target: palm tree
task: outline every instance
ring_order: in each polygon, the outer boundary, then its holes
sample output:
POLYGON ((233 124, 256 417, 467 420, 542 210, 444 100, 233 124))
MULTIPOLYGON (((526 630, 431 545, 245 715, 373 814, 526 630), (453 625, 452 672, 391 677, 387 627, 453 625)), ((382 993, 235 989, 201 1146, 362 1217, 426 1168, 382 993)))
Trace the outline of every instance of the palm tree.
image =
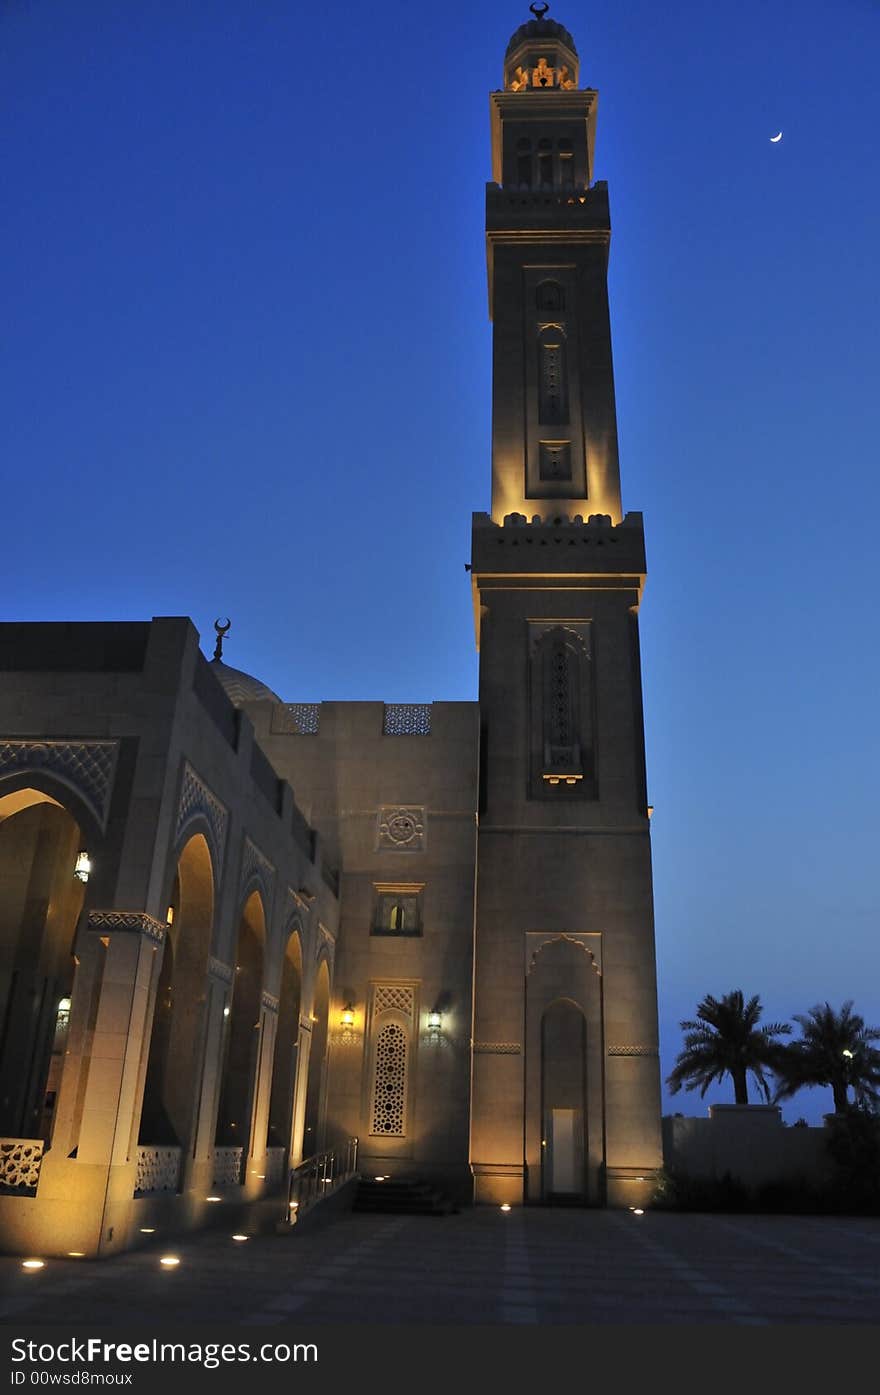
POLYGON ((862 1016, 853 1011, 853 1000, 847 1000, 838 1013, 827 1002, 813 1006, 808 1013, 794 1016, 801 1028, 802 1038, 780 1049, 774 1069, 779 1078, 775 1099, 790 1098, 801 1086, 831 1086, 836 1115, 845 1113, 849 1106, 849 1089, 853 1091, 854 1104, 869 1109, 880 1101, 880 1051, 872 1043, 880 1040, 880 1029, 867 1027, 862 1016))
POLYGON ((775 1039, 790 1032, 789 1024, 774 1023, 758 1028, 762 1010, 758 995, 745 1002, 742 991, 737 989, 719 999, 707 994, 697 1008, 697 1020, 682 1020, 680 1025, 685 1034, 684 1045, 667 1080, 672 1093, 677 1093, 683 1084, 688 1091, 699 1087, 702 1098, 713 1081, 721 1082, 727 1073, 733 1078, 736 1104, 748 1104, 747 1076, 751 1073, 766 1102, 770 1102, 770 1089, 764 1074, 765 1069, 772 1067, 780 1046, 775 1039))

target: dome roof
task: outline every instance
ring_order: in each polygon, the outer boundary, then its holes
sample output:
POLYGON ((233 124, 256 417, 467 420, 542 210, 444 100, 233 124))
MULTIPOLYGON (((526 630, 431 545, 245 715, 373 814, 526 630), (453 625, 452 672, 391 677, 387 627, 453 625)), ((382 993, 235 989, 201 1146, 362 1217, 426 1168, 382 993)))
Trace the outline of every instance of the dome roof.
POLYGON ((542 18, 528 21, 519 27, 512 36, 506 50, 505 59, 511 55, 520 44, 532 39, 537 40, 548 38, 556 39, 562 42, 577 58, 577 50, 573 39, 569 31, 560 24, 550 19, 542 18))
POLYGON ((278 703, 282 700, 268 687, 253 676, 215 660, 210 665, 212 672, 224 689, 231 702, 237 707, 249 702, 264 701, 278 703))

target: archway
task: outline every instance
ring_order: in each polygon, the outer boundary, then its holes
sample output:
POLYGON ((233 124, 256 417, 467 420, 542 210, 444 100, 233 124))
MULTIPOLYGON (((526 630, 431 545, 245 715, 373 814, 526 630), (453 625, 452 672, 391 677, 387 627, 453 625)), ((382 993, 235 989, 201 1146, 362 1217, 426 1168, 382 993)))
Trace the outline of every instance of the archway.
POLYGON ((0 798, 0 1134, 6 1137, 40 1139, 50 1145, 66 1044, 74 970, 73 944, 85 894, 85 883, 75 872, 78 854, 86 849, 81 826, 64 806, 45 793, 28 787, 0 798))
POLYGON ((245 1157, 250 1142, 260 1034, 261 1001, 263 978, 263 957, 266 938, 265 913, 260 893, 254 890, 246 901, 240 919, 235 959, 235 967, 216 1133, 216 1144, 223 1146, 241 1146, 245 1157))
POLYGON ((160 979, 157 991, 139 1136, 140 1144, 173 1144, 188 1145, 196 1107, 207 966, 212 933, 214 905, 214 876, 208 845, 201 833, 189 838, 178 860, 168 911, 168 920, 160 979))
POLYGON ((323 1144, 323 1113, 326 1057, 327 1053, 330 988, 328 967, 326 959, 322 959, 317 971, 312 1018, 312 1028, 303 1148, 303 1156, 308 1157, 321 1151, 323 1144))
POLYGON ((272 1146, 290 1148, 302 985, 302 955, 299 932, 295 930, 289 935, 282 967, 277 1030, 275 1044, 267 1144, 272 1146))

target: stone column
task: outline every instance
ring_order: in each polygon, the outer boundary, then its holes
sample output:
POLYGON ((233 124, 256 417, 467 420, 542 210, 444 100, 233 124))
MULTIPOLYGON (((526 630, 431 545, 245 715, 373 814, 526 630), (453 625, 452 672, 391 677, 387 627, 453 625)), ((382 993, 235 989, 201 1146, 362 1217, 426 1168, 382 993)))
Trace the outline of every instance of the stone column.
POLYGON ((261 1002, 259 1037, 253 1089, 252 1123, 247 1157, 245 1161, 245 1182, 248 1192, 259 1192, 265 1189, 265 1178, 258 1176, 265 1173, 267 1137, 275 1041, 278 1021, 278 999, 263 991, 261 1002))
POLYGON ((53 1147, 43 1164, 39 1193, 41 1214, 52 1234, 52 1250, 63 1252, 73 1248, 92 1255, 112 1252, 125 1247, 136 1178, 138 1128, 152 1021, 151 1014, 166 928, 144 912, 91 911, 80 945, 80 962, 71 1009, 70 1051, 63 1075, 53 1147))
POLYGON ((207 1194, 213 1191, 213 1155, 219 1094, 222 1082, 225 1036, 228 1026, 228 1018, 225 1011, 229 1004, 233 972, 230 966, 212 956, 208 961, 207 994, 204 1037, 202 1045, 203 1059, 198 1090, 199 1094, 193 1144, 193 1154, 188 1185, 199 1195, 207 1194))
POLYGON ((311 1043, 311 1022, 305 1022, 301 1016, 299 1026, 290 1148, 290 1167, 295 1168, 303 1159, 303 1148, 311 1043))

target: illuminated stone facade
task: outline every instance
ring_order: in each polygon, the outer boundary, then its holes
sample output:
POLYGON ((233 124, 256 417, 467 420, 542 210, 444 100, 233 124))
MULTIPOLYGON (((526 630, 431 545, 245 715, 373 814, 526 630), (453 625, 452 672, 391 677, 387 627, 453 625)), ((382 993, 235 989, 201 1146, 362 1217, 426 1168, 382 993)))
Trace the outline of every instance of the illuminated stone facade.
POLYGON ((0 626, 0 916, 5 1026, 0 1095, 0 1221, 7 1248, 97 1254, 124 1248, 160 1227, 200 1225, 213 1205, 279 1194, 290 1166, 358 1137, 362 1172, 428 1177, 466 1201, 627 1205, 644 1200, 661 1159, 655 963, 637 616, 645 572, 641 515, 621 512, 606 273, 610 230, 607 189, 591 180, 598 94, 581 86, 574 40, 560 25, 541 18, 518 29, 506 51, 504 89, 491 95, 493 182, 486 187, 490 306, 494 338, 492 513, 474 515, 471 575, 481 675, 477 703, 283 702, 271 688, 203 654, 188 620, 127 624, 0 626))

